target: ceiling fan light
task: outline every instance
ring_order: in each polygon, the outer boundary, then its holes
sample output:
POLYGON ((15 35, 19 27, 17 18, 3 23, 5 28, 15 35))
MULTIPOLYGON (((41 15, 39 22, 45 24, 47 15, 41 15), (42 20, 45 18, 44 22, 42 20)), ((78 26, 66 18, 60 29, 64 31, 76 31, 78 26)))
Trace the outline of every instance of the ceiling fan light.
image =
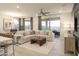
POLYGON ((59 10, 59 13, 62 13, 62 10, 59 10))

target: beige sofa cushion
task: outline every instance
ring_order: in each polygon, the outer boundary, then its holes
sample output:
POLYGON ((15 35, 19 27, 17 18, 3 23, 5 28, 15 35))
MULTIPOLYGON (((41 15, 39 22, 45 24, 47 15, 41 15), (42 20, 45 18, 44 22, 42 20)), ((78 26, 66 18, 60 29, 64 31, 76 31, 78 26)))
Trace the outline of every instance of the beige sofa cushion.
POLYGON ((22 34, 25 36, 30 35, 32 33, 29 31, 27 31, 22 34))
POLYGON ((31 34, 35 34, 35 31, 33 30, 32 29, 31 34))
POLYGON ((22 34, 25 36, 35 34, 35 31, 31 30, 32 31, 26 31, 22 34))
POLYGON ((45 31, 44 34, 47 35, 50 33, 47 31, 45 31))
POLYGON ((38 35, 41 33, 39 31, 35 31, 35 34, 38 35))
POLYGON ((14 34, 19 35, 23 35, 24 31, 18 31, 14 34))
POLYGON ((40 35, 38 34, 42 35, 45 35, 45 31, 39 30, 34 32, 36 33, 34 34, 40 35))
POLYGON ((39 31, 35 31, 35 35, 38 36, 42 36, 46 37, 47 42, 48 41, 52 41, 54 39, 54 35, 52 31, 48 30, 43 31, 41 30, 37 30, 39 31))
POLYGON ((24 36, 17 42, 20 44, 26 43, 30 41, 30 39, 32 39, 34 35, 26 35, 28 36, 24 36))
POLYGON ((47 39, 48 41, 52 41, 54 38, 54 33, 52 31, 46 30, 48 31, 45 31, 46 36, 47 34, 47 39))
POLYGON ((39 31, 40 33, 39 34, 41 35, 45 35, 45 31, 39 31))

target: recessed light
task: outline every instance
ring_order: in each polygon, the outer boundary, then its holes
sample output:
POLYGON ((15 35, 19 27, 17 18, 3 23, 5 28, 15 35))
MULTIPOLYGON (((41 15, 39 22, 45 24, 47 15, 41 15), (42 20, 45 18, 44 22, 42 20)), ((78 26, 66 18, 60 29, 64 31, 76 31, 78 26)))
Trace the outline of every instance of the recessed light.
POLYGON ((19 5, 17 5, 16 8, 19 8, 19 5))
POLYGON ((62 10, 59 10, 59 13, 62 13, 62 10))

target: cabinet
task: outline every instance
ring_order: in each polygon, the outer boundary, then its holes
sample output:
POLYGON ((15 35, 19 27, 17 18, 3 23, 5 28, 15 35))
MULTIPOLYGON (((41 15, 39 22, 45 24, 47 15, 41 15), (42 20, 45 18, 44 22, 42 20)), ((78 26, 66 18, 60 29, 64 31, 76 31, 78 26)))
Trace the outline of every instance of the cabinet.
POLYGON ((64 45, 65 50, 65 53, 72 52, 75 54, 75 50, 76 52, 75 47, 75 37, 65 37, 64 40, 65 38, 64 43, 65 47, 64 45))

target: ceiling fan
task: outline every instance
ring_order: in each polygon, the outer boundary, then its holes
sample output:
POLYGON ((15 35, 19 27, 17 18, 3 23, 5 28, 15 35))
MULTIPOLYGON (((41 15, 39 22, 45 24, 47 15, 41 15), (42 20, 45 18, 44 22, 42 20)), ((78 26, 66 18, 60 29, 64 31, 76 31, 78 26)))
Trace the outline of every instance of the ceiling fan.
POLYGON ((48 12, 43 9, 40 10, 40 15, 46 16, 50 14, 50 12, 48 12))

